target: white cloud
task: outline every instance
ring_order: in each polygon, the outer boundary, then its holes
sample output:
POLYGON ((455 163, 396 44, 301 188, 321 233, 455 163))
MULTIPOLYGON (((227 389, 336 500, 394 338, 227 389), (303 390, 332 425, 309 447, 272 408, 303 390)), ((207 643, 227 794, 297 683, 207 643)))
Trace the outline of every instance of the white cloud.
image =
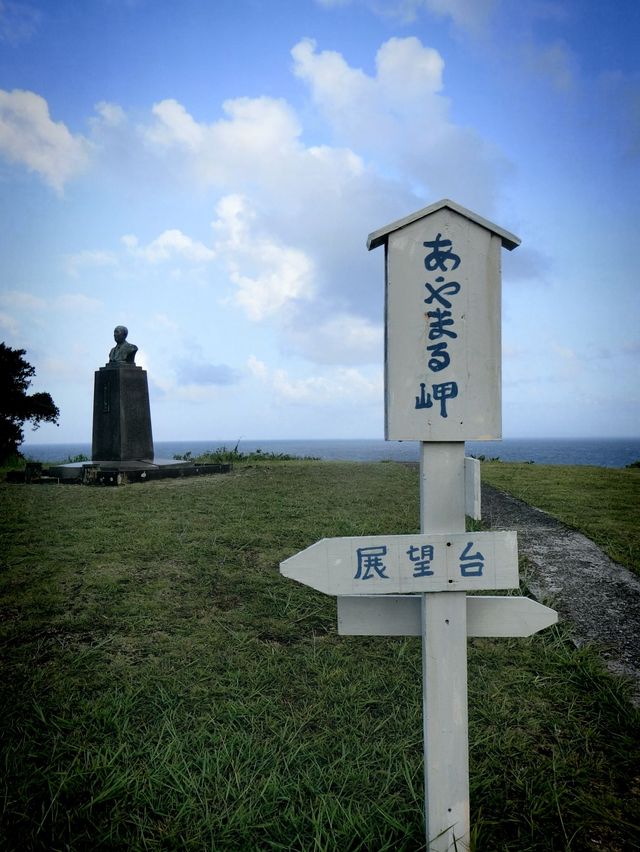
POLYGON ((99 250, 84 250, 75 254, 66 257, 66 268, 68 273, 74 277, 78 277, 84 269, 95 267, 114 267, 118 265, 117 257, 111 252, 99 250))
POLYGON ((533 73, 549 79, 554 87, 559 91, 568 92, 574 87, 576 78, 576 61, 573 53, 564 41, 556 41, 550 44, 542 45, 530 43, 522 48, 526 64, 533 73))
POLYGON ((273 389, 279 397, 290 402, 325 406, 349 401, 355 406, 370 402, 378 403, 381 398, 382 388, 382 379, 369 379, 355 368, 340 368, 326 375, 312 376, 301 379, 292 379, 286 371, 279 369, 274 372, 271 378, 273 389))
POLYGON ((251 226, 253 215, 246 199, 238 195, 223 197, 216 209, 218 219, 212 223, 217 236, 216 250, 227 262, 230 278, 237 288, 235 300, 252 320, 261 320, 279 313, 290 303, 302 299, 308 300, 313 294, 313 262, 302 251, 282 244, 266 235, 252 233, 251 226))
POLYGON ((351 68, 339 52, 326 50, 317 54, 315 40, 304 39, 295 45, 291 52, 294 59, 294 73, 310 85, 314 100, 338 129, 348 131, 372 110, 371 117, 378 117, 398 96, 404 102, 404 93, 399 70, 410 66, 412 62, 417 63, 416 72, 412 74, 411 97, 421 94, 427 95, 439 90, 441 86, 442 61, 436 51, 423 47, 416 37, 404 39, 393 38, 381 46, 376 56, 377 78, 368 77, 361 69, 351 68))
POLYGON ((199 123, 175 100, 163 101, 153 106, 154 124, 141 130, 148 146, 159 151, 181 150, 193 156, 192 167, 197 178, 211 184, 226 186, 233 185, 236 180, 243 180, 248 167, 252 176, 259 175, 265 180, 271 175, 274 181, 285 170, 287 156, 298 151, 298 140, 301 130, 294 112, 285 101, 266 97, 229 99, 223 103, 224 118, 211 124, 199 123))
POLYGON ((477 34, 485 29, 497 4, 497 0, 402 0, 404 5, 413 6, 417 9, 421 6, 426 7, 432 13, 443 16, 449 16, 454 24, 463 30, 477 34))
POLYGON ((58 309, 80 313, 93 312, 103 307, 103 303, 99 300, 80 293, 65 293, 48 300, 27 292, 15 291, 6 291, 0 294, 0 303, 7 307, 30 315, 58 309))
MULTIPOLYGON (((285 274, 279 285, 272 277, 267 288, 276 300, 270 312, 275 314, 282 303, 309 296, 311 274, 315 293, 338 293, 344 310, 366 286, 366 251, 362 248, 367 232, 405 211, 407 203, 418 206, 407 190, 373 172, 351 148, 325 145, 305 147, 300 138, 301 131, 297 116, 286 102, 269 98, 241 99, 224 103, 225 117, 211 124, 198 123, 201 133, 185 133, 176 126, 175 115, 190 129, 194 120, 181 110, 156 111, 154 123, 143 131, 149 150, 164 158, 163 165, 184 177, 185 168, 199 188, 207 186, 233 190, 229 195, 245 197, 252 219, 252 236, 261 235, 262 258, 272 269, 277 259, 267 243, 285 252, 285 274)), ((263 282, 248 268, 259 259, 255 250, 251 261, 234 243, 243 227, 227 209, 220 224, 226 234, 215 250, 225 253, 246 310, 256 317, 264 315, 269 306, 259 297, 263 282)))
POLYGON ((167 229, 146 246, 140 246, 137 236, 131 235, 122 236, 122 241, 128 251, 136 257, 149 263, 154 264, 175 259, 179 259, 192 263, 205 263, 214 259, 216 255, 214 251, 206 246, 201 242, 194 240, 178 229, 167 229))
POLYGON ((103 302, 99 300, 85 295, 81 293, 67 293, 59 296, 56 300, 56 306, 76 314, 89 313, 93 313, 103 308, 104 306, 103 302))
POLYGON ((305 147, 300 140, 301 128, 295 112, 284 100, 265 97, 228 100, 223 103, 224 118, 209 124, 196 122, 177 101, 162 102, 154 107, 154 123, 140 130, 149 150, 164 158, 163 163, 176 170, 186 166, 196 184, 259 195, 271 204, 291 208, 293 218, 299 217, 301 211, 307 212, 312 195, 338 192, 344 193, 348 182, 363 175, 364 169, 362 161, 352 150, 325 146, 305 147))
POLYGON ((172 99, 168 99, 154 105, 152 111, 157 120, 155 124, 145 131, 148 142, 154 145, 165 147, 175 145, 181 145, 191 149, 197 149, 202 143, 205 131, 187 112, 183 105, 172 99))
POLYGON ((19 329, 19 325, 15 318, 8 314, 0 311, 0 329, 2 329, 4 334, 17 334, 19 329))
POLYGON ((376 404, 380 402, 383 386, 382 370, 376 370, 370 375, 351 367, 343 367, 331 368, 322 373, 300 378, 292 377, 285 369, 271 369, 263 362, 251 355, 247 364, 250 373, 263 384, 267 384, 279 400, 284 403, 317 405, 321 407, 329 407, 349 403, 356 407, 372 403, 376 404))
MULTIPOLYGON (((163 158, 165 167, 183 175, 185 167, 198 186, 215 186, 245 199, 245 213, 219 212, 217 253, 226 261, 237 292, 236 301, 254 319, 276 316, 282 307, 314 297, 313 329, 335 312, 380 317, 382 288, 371 280, 379 266, 376 258, 367 257, 364 243, 367 233, 437 197, 455 197, 461 202, 490 216, 497 188, 506 171, 504 159, 476 134, 451 122, 449 102, 443 95, 444 61, 438 52, 414 38, 390 38, 378 50, 374 77, 350 66, 341 54, 329 51, 318 52, 311 41, 302 41, 293 47, 294 72, 308 84, 314 100, 337 137, 334 145, 304 146, 299 118, 287 102, 266 97, 233 99, 223 103, 224 117, 210 123, 196 121, 177 101, 162 101, 154 107, 152 124, 141 129, 149 151, 163 158), (246 211, 251 210, 251 238, 246 237, 246 211)), ((310 321, 300 314, 303 329, 310 321)))
MULTIPOLYGON (((455 26, 462 30, 477 34, 485 30, 496 4, 496 0, 360 0, 375 13, 385 17, 398 18, 404 23, 413 23, 422 11, 428 11, 438 16, 449 17, 455 26)), ((328 9, 349 4, 353 0, 315 0, 320 6, 328 9)))
POLYGON ((442 77, 445 63, 437 50, 423 46, 416 37, 403 38, 392 38, 383 44, 377 54, 376 60, 378 84, 389 100, 407 99, 413 101, 428 93, 440 92, 443 85, 442 77))
POLYGON ((137 361, 149 374, 152 388, 156 395, 170 400, 174 403, 188 403, 197 406, 219 400, 221 396, 232 393, 235 381, 226 382, 212 381, 210 376, 188 376, 180 372, 174 373, 168 371, 162 372, 155 369, 146 362, 137 357, 137 361))
POLYGON ((218 395, 218 388, 212 385, 192 384, 185 385, 179 384, 175 386, 171 386, 170 394, 173 399, 183 402, 199 404, 213 401, 218 395))
POLYGON ((383 358, 383 330, 382 323, 374 323, 364 317, 353 314, 340 313, 316 324, 313 328, 306 327, 299 330, 296 322, 288 328, 288 342, 301 354, 316 364, 354 364, 381 363, 383 358))
POLYGON ((39 174, 52 188, 61 193, 66 182, 86 167, 89 155, 89 142, 80 135, 74 136, 62 122, 55 122, 50 118, 48 105, 45 99, 31 91, 17 90, 9 92, 0 89, 0 154, 11 162, 18 163, 39 174))
POLYGON ((7 0, 0 0, 0 40, 13 46, 30 40, 38 28, 42 19, 41 13, 29 4, 7 0))
MULTIPOLYGON (((451 196, 489 216, 505 163, 476 135, 451 121, 449 101, 443 96, 444 62, 440 53, 414 38, 391 38, 378 49, 374 76, 350 65, 340 53, 317 50, 313 42, 303 41, 293 47, 294 71, 309 87, 314 103, 327 119, 335 138, 334 144, 306 146, 299 117, 287 101, 266 97, 226 100, 221 118, 200 122, 175 99, 155 104, 150 122, 135 131, 144 140, 148 162, 162 163, 163 173, 183 182, 188 175, 199 189, 212 186, 227 193, 217 207, 212 248, 203 247, 202 259, 216 258, 234 289, 231 299, 250 319, 276 324, 283 351, 292 351, 318 364, 362 365, 380 360, 383 273, 381 256, 366 253, 366 234, 438 197, 451 196)), ((123 240, 131 255, 153 263, 187 251, 189 237, 175 229, 143 247, 133 235, 123 240)))
POLYGON ((166 314, 156 313, 151 319, 151 327, 155 329, 162 329, 169 332, 174 335, 180 332, 181 330, 178 324, 173 320, 169 318, 166 314))
POLYGON ((180 358, 177 364, 177 377, 180 385, 227 386, 237 384, 240 379, 240 373, 234 368, 227 364, 214 364, 191 358, 180 358))
POLYGON ((600 381, 604 363, 611 355, 602 351, 597 352, 587 346, 578 348, 546 335, 535 348, 524 344, 520 340, 513 342, 505 340, 503 346, 505 386, 513 387, 534 383, 547 385, 552 387, 573 384, 572 399, 578 399, 592 383, 600 381))
POLYGON ((407 183, 426 186, 429 197, 455 197, 473 209, 490 210, 505 167, 504 157, 472 131, 451 121, 449 100, 442 95, 444 63, 438 51, 425 46, 415 37, 390 39, 382 45, 376 56, 376 74, 372 77, 350 66, 340 54, 333 51, 317 52, 315 43, 307 38, 293 47, 294 72, 309 85, 313 99, 332 127, 339 142, 373 158, 392 173, 400 174, 407 183))
POLYGON ((554 378, 561 380, 572 380, 583 374, 587 367, 584 356, 579 354, 574 348, 558 342, 552 342, 549 349, 555 354, 553 372, 554 378))
MULTIPOLYGON (((217 258, 226 268, 235 292, 233 301, 254 319, 272 318, 282 323, 287 319, 282 310, 291 311, 300 301, 309 305, 314 296, 323 303, 313 313, 314 325, 318 320, 318 310, 324 315, 335 310, 336 296, 341 312, 357 310, 379 314, 381 287, 373 298, 366 270, 374 265, 363 246, 367 232, 416 205, 410 194, 364 166, 362 159, 348 148, 324 145, 305 147, 300 140, 300 127, 295 113, 287 103, 267 98, 245 99, 225 103, 226 117, 210 124, 197 122, 175 101, 170 110, 155 108, 153 124, 141 131, 147 144, 147 167, 153 160, 149 153, 160 156, 164 175, 171 171, 184 184, 185 173, 190 173, 195 186, 234 187, 234 192, 224 197, 217 214, 215 245, 200 252, 203 260, 217 258)), ((183 232, 172 232, 144 247, 136 236, 128 235, 121 239, 131 257, 152 262, 166 257, 171 249, 188 248, 183 232)), ((309 322, 309 314, 299 318, 303 327, 309 322)))
POLYGON ((268 369, 265 363, 252 354, 248 359, 247 364, 250 373, 255 377, 261 380, 266 379, 268 375, 268 369))
POLYGON ((92 353, 91 349, 80 343, 66 339, 63 345, 57 347, 57 354, 45 354, 38 360, 37 377, 40 383, 52 391, 55 401, 60 403, 58 394, 51 385, 61 382, 65 383, 69 382, 71 386, 77 387, 79 379, 79 365, 89 365, 92 353))
POLYGON ((118 127, 126 122, 126 114, 120 105, 104 101, 100 101, 94 108, 103 124, 109 127, 118 127))
POLYGON ((295 45, 291 51, 294 61, 294 74, 310 85, 313 99, 337 131, 351 144, 360 142, 369 132, 373 124, 378 123, 378 131, 381 135, 391 130, 391 124, 380 109, 377 102, 375 81, 364 73, 361 69, 351 68, 340 53, 327 50, 316 54, 316 41, 305 39, 295 45), (363 124, 366 128, 363 134, 360 129, 363 124))
POLYGON ((0 293, 0 303, 7 307, 31 311, 41 311, 47 308, 47 304, 45 300, 33 294, 24 291, 8 290, 0 293))

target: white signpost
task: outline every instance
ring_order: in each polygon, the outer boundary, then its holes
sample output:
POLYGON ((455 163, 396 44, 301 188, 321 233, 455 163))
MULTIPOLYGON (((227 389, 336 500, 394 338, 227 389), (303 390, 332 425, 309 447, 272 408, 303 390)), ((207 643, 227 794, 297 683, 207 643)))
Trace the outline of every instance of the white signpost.
POLYGON ((385 415, 387 440, 420 440, 420 481, 421 533, 413 535, 324 539, 281 563, 281 574, 338 597, 338 628, 343 635, 422 635, 425 776, 425 816, 427 847, 432 852, 462 852, 470 845, 466 637, 470 636, 523 636, 556 622, 557 613, 530 600, 516 597, 467 597, 466 591, 506 589, 518 586, 516 533, 509 532, 465 532, 465 513, 480 517, 479 462, 464 457, 464 440, 501 438, 500 249, 519 246, 520 239, 451 201, 443 200, 369 235, 368 248, 386 246, 385 415))
MULTIPOLYGON (((421 597, 417 595, 390 595, 386 596, 342 596, 337 598, 338 631, 340 635, 416 636, 421 636, 421 597)), ((528 598, 522 597, 466 596, 467 637, 526 637, 556 623, 558 617, 556 611, 528 598)))
POLYGON ((391 440, 448 441, 485 440, 501 438, 501 246, 512 249, 519 245, 520 239, 451 201, 444 200, 369 235, 368 249, 385 244, 386 272, 386 310, 385 407, 386 439, 391 440))
POLYGON ((283 575, 328 594, 345 595, 442 592, 453 591, 510 589, 519 586, 516 532, 465 532, 456 534, 378 536, 323 539, 281 563, 280 570, 283 575))

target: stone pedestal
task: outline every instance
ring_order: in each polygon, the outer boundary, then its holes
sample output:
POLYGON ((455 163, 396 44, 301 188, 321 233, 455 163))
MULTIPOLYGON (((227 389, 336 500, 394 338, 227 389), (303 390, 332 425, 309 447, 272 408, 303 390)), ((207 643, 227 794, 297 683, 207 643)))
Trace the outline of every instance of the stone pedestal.
POLYGON ((140 367, 124 362, 111 362, 95 372, 93 423, 92 461, 108 460, 115 461, 153 460, 154 456, 147 377, 147 372, 140 367))

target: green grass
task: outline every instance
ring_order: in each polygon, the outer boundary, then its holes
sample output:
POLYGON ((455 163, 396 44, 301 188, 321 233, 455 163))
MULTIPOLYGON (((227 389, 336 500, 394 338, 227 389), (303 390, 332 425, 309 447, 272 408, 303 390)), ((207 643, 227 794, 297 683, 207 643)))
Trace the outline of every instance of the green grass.
POLYGON ((581 531, 598 544, 615 560, 640 574, 640 468, 613 469, 585 466, 544 465, 519 463, 483 462, 482 467, 482 480, 548 512, 572 527, 581 531))
MULTIPOLYGON (((227 476, 162 481, 120 488, 0 485, 1 523, 0 719, 2 748, 0 847, 9 850, 417 850, 423 847, 421 679, 420 642, 414 639, 337 637, 335 600, 280 577, 278 562, 324 536, 412 532, 418 528, 418 472, 396 464, 280 462, 239 469, 227 476)), ((628 850, 638 843, 639 727, 623 684, 607 674, 591 650, 576 650, 561 628, 524 640, 472 640, 469 644, 469 693, 472 814, 476 852, 532 852, 536 850, 628 850)))
MULTIPOLYGON (((194 462, 200 464, 220 464, 224 463, 241 464, 250 464, 279 461, 289 461, 300 460, 301 457, 284 453, 265 452, 259 448, 251 452, 245 452, 238 449, 239 441, 234 447, 230 448, 223 446, 215 450, 208 450, 195 456, 190 450, 183 454, 175 454, 173 459, 194 462)), ((305 456, 304 460, 318 460, 313 457, 305 456)))

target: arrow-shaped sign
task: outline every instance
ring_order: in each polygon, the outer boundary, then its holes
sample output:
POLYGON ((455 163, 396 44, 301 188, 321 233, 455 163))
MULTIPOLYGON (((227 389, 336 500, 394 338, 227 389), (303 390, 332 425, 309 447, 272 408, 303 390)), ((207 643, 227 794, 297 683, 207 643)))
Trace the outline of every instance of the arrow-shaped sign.
MULTIPOLYGON (((343 635, 414 636, 422 635, 421 616, 422 597, 411 595, 392 595, 388 596, 338 596, 338 634, 343 635)), ((522 637, 529 636, 558 622, 558 616, 556 611, 527 597, 495 596, 466 596, 467 637, 522 637)))
POLYGON ((280 570, 283 575, 328 594, 337 595, 356 595, 504 589, 517 588, 518 582, 517 534, 503 531, 444 534, 354 537, 323 539, 281 563, 280 570))

